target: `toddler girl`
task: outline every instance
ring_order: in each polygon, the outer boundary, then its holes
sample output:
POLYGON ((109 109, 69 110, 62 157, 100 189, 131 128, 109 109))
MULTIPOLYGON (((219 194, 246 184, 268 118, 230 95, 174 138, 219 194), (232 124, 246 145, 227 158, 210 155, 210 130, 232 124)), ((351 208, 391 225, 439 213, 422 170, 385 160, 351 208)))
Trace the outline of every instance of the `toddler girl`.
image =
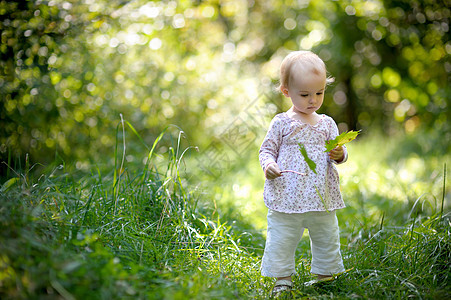
POLYGON ((327 78, 325 64, 317 55, 308 51, 297 51, 291 53, 283 60, 280 71, 280 89, 285 96, 291 99, 293 105, 289 110, 274 117, 259 152, 259 160, 265 174, 264 201, 269 210, 267 217, 268 227, 266 244, 262 264, 262 275, 277 278, 273 292, 292 289, 291 277, 295 272, 295 251, 306 227, 309 231, 312 255, 311 272, 317 275, 320 280, 344 271, 343 263, 340 251, 339 230, 335 210, 345 207, 339 188, 339 176, 334 163, 344 163, 347 159, 346 147, 338 147, 325 154, 325 141, 333 139, 338 135, 338 129, 333 119, 327 115, 315 113, 323 103, 326 84, 334 80, 327 78), (310 170, 301 153, 299 143, 305 147, 309 158, 316 163, 316 174, 310 170))

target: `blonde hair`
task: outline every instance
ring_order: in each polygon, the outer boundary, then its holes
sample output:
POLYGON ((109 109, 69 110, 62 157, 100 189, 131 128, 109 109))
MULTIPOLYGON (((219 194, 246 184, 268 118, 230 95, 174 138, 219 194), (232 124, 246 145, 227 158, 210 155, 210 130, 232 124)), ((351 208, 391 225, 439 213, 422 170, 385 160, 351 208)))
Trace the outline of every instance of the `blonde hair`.
MULTIPOLYGON (((324 74, 324 76, 327 76, 327 72, 325 64, 321 58, 317 55, 310 51, 294 51, 287 55, 282 62, 280 69, 280 78, 279 89, 283 86, 288 87, 292 77, 293 67, 296 65, 301 67, 303 71, 308 72, 312 72, 318 75, 324 74)), ((326 77, 326 85, 334 82, 334 77, 326 77)))

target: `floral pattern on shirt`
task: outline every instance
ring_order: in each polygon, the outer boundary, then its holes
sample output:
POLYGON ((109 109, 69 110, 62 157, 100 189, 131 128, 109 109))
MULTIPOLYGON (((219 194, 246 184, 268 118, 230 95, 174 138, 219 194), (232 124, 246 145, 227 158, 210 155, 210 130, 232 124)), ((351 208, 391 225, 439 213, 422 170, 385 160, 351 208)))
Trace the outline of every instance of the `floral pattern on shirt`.
MULTIPOLYGON (((281 170, 291 170, 307 174, 304 176, 289 172, 284 173, 281 177, 272 180, 266 179, 264 189, 264 202, 268 208, 279 212, 290 213, 302 213, 310 211, 320 211, 341 209, 345 207, 339 188, 339 175, 334 163, 325 152, 325 141, 335 138, 338 134, 338 129, 334 120, 326 115, 320 115, 320 120, 314 125, 306 124, 291 118, 284 112, 275 116, 271 122, 269 129, 259 151, 259 160, 264 171, 271 162, 276 162, 281 170), (316 174, 311 171, 299 150, 299 143, 303 144, 309 156, 316 164, 316 174), (324 200, 324 205, 316 190, 315 185, 324 200)), ((347 152, 344 146, 345 156, 344 162, 347 158, 347 152)))

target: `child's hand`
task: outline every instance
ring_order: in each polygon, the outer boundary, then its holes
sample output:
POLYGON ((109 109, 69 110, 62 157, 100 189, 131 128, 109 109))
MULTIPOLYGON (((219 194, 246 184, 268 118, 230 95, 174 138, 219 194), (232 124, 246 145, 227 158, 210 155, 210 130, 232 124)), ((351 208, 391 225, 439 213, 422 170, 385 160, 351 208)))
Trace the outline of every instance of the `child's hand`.
POLYGON ((265 171, 265 177, 268 179, 274 179, 278 177, 282 176, 281 170, 279 168, 277 164, 277 163, 273 162, 275 163, 270 163, 267 167, 265 171))
POLYGON ((344 150, 342 146, 337 146, 337 147, 330 151, 328 154, 330 158, 331 159, 336 161, 337 162, 341 162, 344 158, 344 150))

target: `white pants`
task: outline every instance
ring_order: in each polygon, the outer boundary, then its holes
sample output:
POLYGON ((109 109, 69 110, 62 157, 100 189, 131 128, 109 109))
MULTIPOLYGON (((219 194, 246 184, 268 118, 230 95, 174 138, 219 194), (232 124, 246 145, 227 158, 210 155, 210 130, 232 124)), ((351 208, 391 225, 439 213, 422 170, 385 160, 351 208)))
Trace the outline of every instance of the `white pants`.
POLYGON ((335 274, 345 271, 340 251, 340 246, 338 222, 335 211, 328 212, 311 212, 295 214, 282 213, 271 210, 269 210, 267 217, 268 225, 266 245, 262 261, 261 271, 263 276, 276 277, 287 277, 295 274, 295 252, 305 229, 308 228, 310 237, 312 256, 311 270, 312 274, 329 275, 335 274))

